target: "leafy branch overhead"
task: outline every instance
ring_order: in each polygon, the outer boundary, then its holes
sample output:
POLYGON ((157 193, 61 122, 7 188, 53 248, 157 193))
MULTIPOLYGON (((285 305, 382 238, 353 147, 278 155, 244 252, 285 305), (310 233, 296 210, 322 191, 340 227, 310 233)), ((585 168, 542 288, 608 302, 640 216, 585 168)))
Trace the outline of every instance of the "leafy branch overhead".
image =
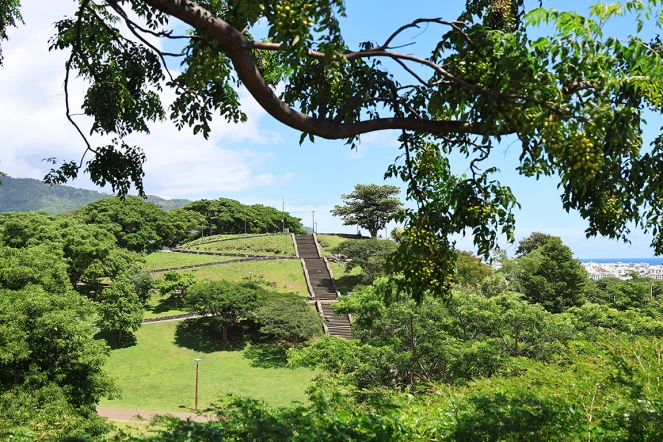
MULTIPOLYGON (((309 138, 341 139, 356 147, 362 134, 388 129, 398 131, 401 153, 386 174, 407 182, 407 197, 417 203, 400 216, 409 228, 390 267, 403 274, 412 293, 448 294, 455 253, 449 234, 472 233, 478 253, 487 255, 502 235, 513 241, 515 198, 511 190, 498 182, 490 159, 506 136, 520 154, 518 172, 528 177, 553 176, 558 178, 565 210, 575 210, 590 223, 586 233, 627 240, 633 225, 653 234, 653 248, 663 253, 663 231, 659 228, 663 207, 657 195, 663 190, 663 137, 656 137, 651 149, 643 149, 644 112, 660 113, 663 102, 663 68, 658 13, 662 0, 632 0, 614 4, 598 3, 586 15, 543 8, 526 9, 525 0, 468 0, 461 15, 450 18, 444 1, 431 11, 431 18, 420 18, 353 48, 344 39, 340 19, 347 14, 343 0, 79 0, 76 14, 57 23, 51 48, 69 51, 64 88, 67 115, 82 136, 91 159, 65 163, 47 176, 48 182, 63 182, 86 168, 96 183, 109 183, 118 193, 126 193, 132 184, 142 193, 144 157, 140 148, 125 140, 133 132, 148 132, 152 121, 168 119, 180 129, 187 127, 207 138, 214 115, 232 123, 246 121, 237 91, 242 85, 271 116, 309 138), (409 35, 426 27, 442 34, 432 52, 416 53, 417 47, 400 50, 409 35), (113 143, 102 147, 90 145, 71 108, 80 105, 93 121, 91 132, 116 138, 113 143), (74 74, 90 83, 82 103, 71 103, 67 85, 74 74), (625 41, 608 34, 606 24, 620 21, 635 28, 625 41), (449 159, 455 153, 467 158, 466 175, 454 176, 449 159), (268 39, 256 41, 250 31, 259 22, 266 25, 268 39), (172 88, 176 98, 167 110, 161 100, 161 88, 172 88), (151 43, 157 37, 182 50, 168 53, 151 43), (190 27, 186 33, 174 33, 169 26, 177 19, 190 27), (173 73, 166 63, 179 59, 181 73, 173 73), (274 89, 277 83, 285 84, 281 94, 274 89)), ((6 38, 5 30, 21 21, 17 1, 0 4, 0 41, 6 38)))

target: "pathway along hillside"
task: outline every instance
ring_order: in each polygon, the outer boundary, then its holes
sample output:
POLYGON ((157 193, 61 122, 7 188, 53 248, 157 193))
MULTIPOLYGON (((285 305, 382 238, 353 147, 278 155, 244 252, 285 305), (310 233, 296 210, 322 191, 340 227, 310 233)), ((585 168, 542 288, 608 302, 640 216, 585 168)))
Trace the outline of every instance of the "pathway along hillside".
POLYGON ((324 325, 327 335, 348 339, 352 338, 350 326, 350 321, 347 315, 334 315, 332 304, 337 301, 339 293, 335 290, 335 283, 331 275, 325 258, 320 256, 318 245, 313 235, 295 235, 295 241, 299 256, 301 258, 308 284, 311 297, 315 302, 318 310, 324 318, 324 325))

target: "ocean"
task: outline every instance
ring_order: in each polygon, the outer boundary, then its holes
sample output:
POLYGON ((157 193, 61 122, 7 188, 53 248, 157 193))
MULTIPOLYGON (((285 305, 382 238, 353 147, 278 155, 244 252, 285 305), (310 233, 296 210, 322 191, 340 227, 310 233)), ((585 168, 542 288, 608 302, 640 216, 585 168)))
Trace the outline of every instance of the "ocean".
POLYGON ((646 263, 650 265, 659 265, 663 264, 663 257, 659 257, 657 258, 606 258, 584 259, 579 259, 583 263, 593 262, 596 263, 615 263, 619 262, 624 263, 646 263))

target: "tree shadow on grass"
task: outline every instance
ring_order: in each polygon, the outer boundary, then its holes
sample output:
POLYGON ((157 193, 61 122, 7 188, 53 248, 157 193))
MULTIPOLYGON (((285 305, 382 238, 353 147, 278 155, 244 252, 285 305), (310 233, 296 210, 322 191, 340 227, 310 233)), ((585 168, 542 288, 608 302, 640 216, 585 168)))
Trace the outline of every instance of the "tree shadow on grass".
POLYGON ((338 291, 345 295, 352 291, 355 287, 361 284, 361 275, 343 275, 335 280, 338 291))
POLYGON ((229 343, 224 343, 222 339, 222 331, 216 320, 211 317, 199 317, 185 320, 177 324, 175 334, 175 345, 182 347, 188 348, 197 352, 208 353, 219 351, 236 351, 244 349, 247 343, 252 340, 254 333, 254 325, 249 321, 243 321, 230 327, 228 333, 229 343))
POLYGON ((276 343, 256 343, 247 347, 246 351, 244 353, 244 357, 250 360, 252 367, 261 368, 283 368, 287 366, 287 359, 286 348, 282 344, 276 343))
POLYGON ((94 339, 100 340, 104 340, 111 349, 113 350, 132 347, 136 345, 137 341, 136 337, 133 333, 129 332, 125 332, 123 336, 123 342, 121 343, 118 342, 118 331, 108 331, 104 330, 100 331, 94 335, 94 339))
POLYGON ((181 301, 178 305, 178 299, 171 295, 167 297, 160 299, 156 305, 152 306, 146 306, 152 313, 157 314, 163 313, 178 309, 178 307, 181 308, 181 301))

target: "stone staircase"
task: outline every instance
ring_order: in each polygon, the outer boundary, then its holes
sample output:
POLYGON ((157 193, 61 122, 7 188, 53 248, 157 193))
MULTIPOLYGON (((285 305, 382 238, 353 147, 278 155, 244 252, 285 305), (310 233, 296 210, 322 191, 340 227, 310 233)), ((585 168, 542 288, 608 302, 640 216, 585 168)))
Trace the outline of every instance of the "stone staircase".
POLYGON ((329 335, 348 339, 352 338, 350 327, 350 321, 347 315, 334 316, 333 308, 330 304, 337 300, 338 294, 335 288, 335 284, 327 266, 325 259, 320 256, 318 246, 313 235, 294 235, 299 256, 302 260, 307 274, 307 279, 311 296, 324 319, 325 329, 329 335))

